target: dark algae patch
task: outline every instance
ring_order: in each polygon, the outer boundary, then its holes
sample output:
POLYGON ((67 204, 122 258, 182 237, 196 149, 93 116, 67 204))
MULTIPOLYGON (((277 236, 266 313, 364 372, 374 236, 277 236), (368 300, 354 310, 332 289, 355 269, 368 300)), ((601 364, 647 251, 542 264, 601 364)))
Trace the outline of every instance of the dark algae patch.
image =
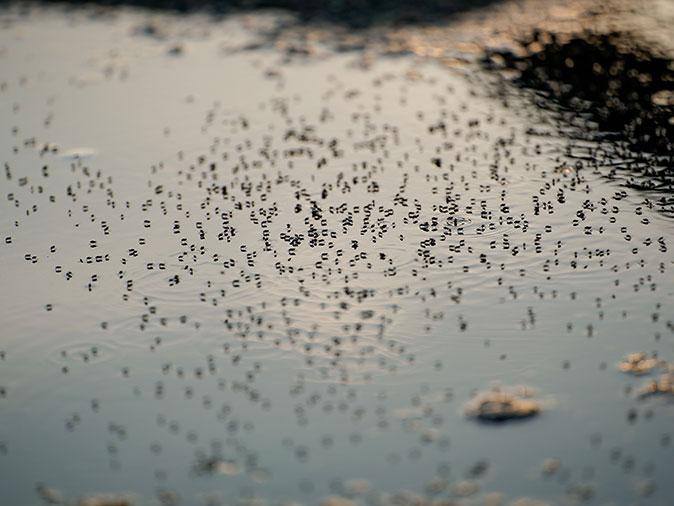
POLYGON ((608 140, 612 143, 609 155, 617 169, 624 168, 641 177, 628 179, 628 184, 634 187, 671 192, 674 181, 674 171, 672 167, 674 123, 674 67, 671 59, 637 41, 626 32, 597 33, 587 32, 570 36, 563 36, 535 31, 532 35, 519 41, 520 54, 505 50, 487 51, 482 64, 491 69, 504 69, 517 72, 513 83, 519 86, 535 90, 545 98, 538 103, 541 107, 554 109, 565 124, 578 126, 573 135, 594 140, 608 140))

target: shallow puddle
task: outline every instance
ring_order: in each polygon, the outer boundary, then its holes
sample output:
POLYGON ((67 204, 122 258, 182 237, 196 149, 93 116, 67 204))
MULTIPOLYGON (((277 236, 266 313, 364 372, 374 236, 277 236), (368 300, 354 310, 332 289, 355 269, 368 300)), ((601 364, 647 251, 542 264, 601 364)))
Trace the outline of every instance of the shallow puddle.
POLYGON ((181 19, 133 10, 109 12, 38 9, 24 16, 8 8, 0 22, 0 89, 1 212, 0 495, 3 504, 322 504, 328 506, 399 504, 532 504, 669 504, 674 493, 671 481, 674 405, 670 395, 643 395, 643 388, 671 387, 666 365, 674 362, 673 219, 655 204, 660 195, 628 186, 612 174, 615 157, 596 158, 603 145, 561 135, 557 119, 518 91, 495 97, 489 76, 475 65, 459 69, 407 55, 379 58, 364 68, 359 54, 328 51, 318 59, 257 45, 250 24, 271 22, 273 15, 232 16, 217 22, 195 15, 181 19), (501 423, 484 424, 467 406, 495 388, 502 389, 498 402, 523 403, 528 416, 500 417, 501 423), (536 397, 510 397, 518 384, 536 397))

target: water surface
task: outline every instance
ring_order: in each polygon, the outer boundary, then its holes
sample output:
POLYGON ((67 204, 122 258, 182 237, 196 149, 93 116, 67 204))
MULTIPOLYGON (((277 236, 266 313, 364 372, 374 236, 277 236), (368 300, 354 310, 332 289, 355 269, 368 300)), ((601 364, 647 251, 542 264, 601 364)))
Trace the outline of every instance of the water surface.
POLYGON ((94 493, 130 494, 136 504, 234 504, 255 499, 273 504, 404 504, 450 498, 468 504, 508 504, 529 497, 552 504, 671 504, 672 397, 637 400, 635 390, 650 377, 625 376, 615 366, 626 354, 641 350, 674 361, 672 252, 673 221, 653 204, 655 197, 606 178, 612 167, 583 155, 598 148, 562 137, 553 118, 516 93, 496 99, 476 67, 453 69, 409 55, 378 59, 364 68, 359 54, 327 52, 325 58, 306 58, 258 45, 249 25, 267 18, 231 17, 217 23, 198 17, 166 19, 167 38, 147 34, 148 14, 132 10, 96 16, 87 11, 41 10, 22 17, 9 10, 2 17, 0 95, 2 174, 0 425, 0 498, 8 506, 42 504, 38 484, 57 489, 70 502, 94 493), (464 408, 474 395, 494 385, 529 387, 543 407, 538 417, 501 424, 482 424, 466 416, 464 408))

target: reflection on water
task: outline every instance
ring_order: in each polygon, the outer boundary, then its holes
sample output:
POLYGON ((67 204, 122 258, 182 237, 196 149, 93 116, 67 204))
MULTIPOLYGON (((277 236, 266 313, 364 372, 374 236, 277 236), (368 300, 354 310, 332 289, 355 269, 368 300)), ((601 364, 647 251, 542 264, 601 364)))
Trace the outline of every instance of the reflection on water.
POLYGON ((287 58, 287 51, 249 45, 255 26, 271 16, 164 19, 170 37, 147 36, 148 15, 133 10, 99 16, 42 9, 22 17, 9 10, 3 14, 0 44, 3 67, 12 70, 0 78, 2 174, 2 337, 0 341, 0 490, 6 504, 326 504, 556 504, 570 502, 666 504, 671 500, 672 353, 672 221, 648 195, 611 178, 613 158, 589 158, 605 141, 565 139, 555 118, 514 92, 494 98, 488 76, 406 56, 375 59, 371 67, 356 66, 362 55, 326 51, 324 59, 287 58))

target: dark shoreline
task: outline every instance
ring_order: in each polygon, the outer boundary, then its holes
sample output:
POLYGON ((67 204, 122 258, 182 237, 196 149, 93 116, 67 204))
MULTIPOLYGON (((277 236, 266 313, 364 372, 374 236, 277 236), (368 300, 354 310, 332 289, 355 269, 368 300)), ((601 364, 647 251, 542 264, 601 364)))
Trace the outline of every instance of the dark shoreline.
MULTIPOLYGON (((355 28, 364 28, 383 23, 398 25, 433 24, 444 22, 461 13, 485 7, 501 0, 420 0, 412 2, 403 0, 332 0, 325 2, 319 2, 307 0, 45 0, 41 3, 77 6, 121 7, 138 7, 153 10, 180 13, 207 13, 217 15, 224 15, 237 12, 245 12, 263 9, 276 9, 285 10, 296 15, 303 21, 327 21, 355 28)), ((0 4, 12 4, 12 0, 0 0, 0 4)))

